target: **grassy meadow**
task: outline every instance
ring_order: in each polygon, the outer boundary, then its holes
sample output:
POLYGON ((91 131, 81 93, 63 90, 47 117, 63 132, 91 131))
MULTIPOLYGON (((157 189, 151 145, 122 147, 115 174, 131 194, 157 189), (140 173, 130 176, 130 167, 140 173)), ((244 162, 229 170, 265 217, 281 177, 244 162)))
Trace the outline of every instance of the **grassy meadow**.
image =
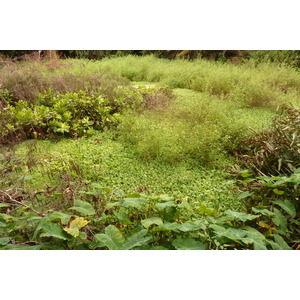
MULTIPOLYGON (((21 209, 33 205, 34 212, 43 216, 50 211, 51 217, 44 226, 40 218, 30 215, 32 224, 24 223, 34 234, 16 238, 16 232, 11 229, 12 235, 5 234, 0 239, 7 248, 13 238, 24 246, 46 248, 51 244, 51 240, 24 245, 25 239, 34 240, 41 229, 42 236, 60 241, 60 248, 85 247, 82 243, 77 244, 77 237, 91 241, 94 229, 76 234, 59 231, 53 214, 57 211, 57 217, 65 226, 70 219, 79 220, 77 215, 66 216, 66 209, 72 206, 100 230, 90 249, 125 249, 125 241, 113 245, 106 241, 108 236, 121 240, 125 235, 130 241, 140 235, 140 242, 128 249, 184 249, 189 242, 196 250, 204 247, 204 234, 197 231, 203 230, 207 233, 228 221, 217 222, 217 217, 229 211, 245 212, 248 205, 240 195, 245 191, 237 181, 238 172, 243 170, 235 155, 248 139, 272 128, 273 117, 279 115, 280 107, 287 105, 298 109, 300 97, 300 78, 298 69, 273 63, 258 63, 252 59, 236 65, 229 63, 197 59, 192 61, 159 59, 152 56, 135 57, 129 56, 103 59, 99 61, 71 59, 51 62, 20 62, 17 67, 12 63, 1 67, 0 83, 2 106, 2 120, 0 126, 2 141, 0 156, 0 187, 2 198, 10 197, 12 205, 22 200, 21 209), (146 207, 143 201, 155 196, 156 202, 146 207), (209 227, 208 223, 198 223, 208 217, 215 227, 209 227), (185 230, 173 224, 189 224, 185 230), (152 231, 152 242, 145 233, 152 231), (90 205, 98 208, 91 211, 90 205), (71 234, 71 239, 63 234, 71 234)), ((250 228, 243 240, 227 235, 232 243, 250 245, 250 228)), ((7 221, 12 210, 3 204, 2 221, 7 221)), ((230 242, 219 241, 214 248, 221 249, 230 247, 230 242)), ((211 240, 207 249, 213 248, 211 240)))

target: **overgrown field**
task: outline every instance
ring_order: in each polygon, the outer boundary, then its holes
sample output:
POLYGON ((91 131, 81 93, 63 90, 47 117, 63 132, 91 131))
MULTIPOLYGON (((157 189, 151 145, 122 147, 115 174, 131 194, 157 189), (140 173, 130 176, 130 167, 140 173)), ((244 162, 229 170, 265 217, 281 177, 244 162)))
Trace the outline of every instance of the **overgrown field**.
POLYGON ((139 57, 129 56, 98 61, 78 60, 62 60, 43 62, 8 63, 0 68, 0 141, 1 145, 0 162, 0 245, 4 249, 296 249, 299 244, 299 209, 298 194, 299 140, 298 112, 300 96, 300 78, 298 69, 269 63, 258 63, 253 60, 236 65, 228 63, 199 60, 192 61, 159 59, 151 56, 139 57))

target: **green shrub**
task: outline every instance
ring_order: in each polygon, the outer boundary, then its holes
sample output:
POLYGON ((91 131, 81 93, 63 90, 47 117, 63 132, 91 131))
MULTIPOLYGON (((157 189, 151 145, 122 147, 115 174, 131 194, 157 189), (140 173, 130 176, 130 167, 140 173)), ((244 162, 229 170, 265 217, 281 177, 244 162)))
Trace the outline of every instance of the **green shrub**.
POLYGON ((99 130, 119 124, 121 117, 121 113, 126 110, 160 109, 169 104, 173 97, 172 93, 166 89, 154 89, 142 87, 135 88, 118 86, 114 91, 114 96, 112 99, 106 98, 104 92, 92 92, 84 91, 62 94, 56 94, 49 88, 44 94, 39 94, 37 99, 34 104, 24 100, 12 101, 7 90, 2 91, 3 99, 2 103, 8 103, 2 105, 3 115, 6 115, 5 122, 0 128, 0 133, 8 140, 11 133, 20 130, 29 138, 44 138, 48 136, 58 135, 69 136, 80 136, 93 134, 95 130, 99 130))

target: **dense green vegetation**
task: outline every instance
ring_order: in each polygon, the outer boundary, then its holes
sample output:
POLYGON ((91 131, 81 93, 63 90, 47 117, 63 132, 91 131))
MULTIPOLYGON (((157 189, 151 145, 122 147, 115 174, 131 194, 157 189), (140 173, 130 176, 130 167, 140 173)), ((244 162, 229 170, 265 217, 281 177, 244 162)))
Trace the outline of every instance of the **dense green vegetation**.
POLYGON ((194 60, 170 60, 149 56, 128 56, 105 58, 100 61, 79 59, 13 63, 9 62, 1 66, 0 85, 0 173, 0 243, 3 249, 295 249, 299 246, 299 203, 298 199, 299 169, 299 110, 300 80, 299 71, 291 66, 257 58, 234 64, 220 61, 194 60))

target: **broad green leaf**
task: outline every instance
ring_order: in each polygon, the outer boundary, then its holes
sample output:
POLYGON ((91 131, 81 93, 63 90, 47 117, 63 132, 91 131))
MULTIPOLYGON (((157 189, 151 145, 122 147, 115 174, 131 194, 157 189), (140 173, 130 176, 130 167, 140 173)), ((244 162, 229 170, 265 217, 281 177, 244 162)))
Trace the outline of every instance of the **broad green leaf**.
POLYGON ((132 224, 133 223, 129 220, 128 216, 124 215, 126 214, 119 213, 115 211, 113 211, 113 213, 121 222, 122 220, 123 225, 124 223, 128 224, 132 224))
POLYGON ((111 209, 111 208, 120 206, 122 204, 119 202, 109 202, 111 203, 107 203, 106 206, 107 209, 111 209))
POLYGON ((247 191, 242 193, 236 198, 239 200, 243 199, 252 195, 254 193, 250 193, 249 191, 247 191))
POLYGON ((9 207, 11 205, 4 203, 0 203, 0 208, 5 207, 9 207))
POLYGON ((82 214, 85 215, 94 215, 96 213, 95 210, 91 204, 85 201, 79 200, 75 200, 75 206, 74 206, 68 209, 71 209, 77 211, 82 214))
POLYGON ((8 237, 0 237, 0 245, 4 245, 8 244, 11 239, 8 237))
POLYGON ((90 222, 81 217, 78 217, 71 221, 69 227, 63 228, 65 231, 74 237, 78 237, 80 235, 80 231, 78 231, 90 222))
POLYGON ((256 250, 267 250, 266 246, 258 242, 254 241, 253 244, 253 249, 256 250))
POLYGON ((269 245, 271 245, 272 249, 275 250, 282 250, 282 249, 278 243, 275 243, 275 242, 268 239, 266 240, 269 245))
POLYGON ((178 230, 178 228, 182 225, 175 222, 172 223, 163 223, 165 224, 158 226, 160 227, 156 227, 152 229, 152 232, 163 231, 174 231, 178 230))
POLYGON ((254 250, 267 250, 266 245, 265 247, 266 241, 266 239, 264 235, 262 234, 257 230, 249 226, 246 226, 242 228, 247 231, 247 239, 251 239, 253 242, 254 250))
POLYGON ((262 213, 260 214, 268 216, 272 216, 275 214, 267 209, 259 208, 252 207, 253 212, 258 213, 262 213))
POLYGON ((133 207, 139 209, 141 209, 143 204, 147 203, 146 202, 146 200, 142 198, 125 198, 122 204, 122 206, 127 207, 133 207))
POLYGON ((172 243, 173 246, 178 250, 204 250, 206 249, 206 245, 198 241, 191 239, 175 239, 172 243))
POLYGON ((127 250, 131 249, 135 247, 141 246, 145 244, 151 240, 151 237, 145 237, 147 233, 147 231, 148 230, 144 229, 142 230, 128 238, 121 248, 123 250, 127 250))
POLYGON ((290 215, 294 218, 296 217, 296 209, 294 205, 291 201, 285 200, 284 201, 278 200, 274 200, 273 203, 278 205, 279 206, 284 210, 290 215))
POLYGON ((169 207, 176 207, 176 204, 172 201, 167 201, 169 202, 160 203, 156 204, 156 207, 160 210, 162 210, 169 207))
POLYGON ((233 217, 234 219, 241 220, 239 221, 245 222, 249 220, 253 220, 259 217, 260 216, 254 215, 253 215, 245 213, 239 212, 228 210, 226 210, 225 213, 229 216, 233 217))
POLYGON ((280 231, 281 230, 282 232, 286 232, 287 228, 287 220, 286 218, 278 209, 274 208, 274 217, 272 219, 273 223, 277 225, 280 231))
POLYGON ((141 224, 147 229, 152 225, 154 224, 159 226, 163 225, 163 222, 161 218, 157 217, 153 217, 151 218, 145 219, 141 221, 141 224))
POLYGON ((58 224, 52 223, 45 223, 41 225, 41 226, 44 231, 45 232, 41 234, 40 237, 53 237, 58 238, 63 240, 67 240, 71 238, 70 237, 58 224))
POLYGON ((118 228, 117 228, 113 225, 109 225, 109 226, 105 228, 105 234, 96 234, 95 237, 98 241, 102 242, 109 250, 119 250, 124 243, 125 241, 125 239, 121 233, 118 228))
POLYGON ((274 234, 274 239, 277 244, 279 244, 282 250, 292 250, 291 248, 284 240, 280 235, 276 234, 274 234))
POLYGON ((65 214, 61 212, 56 211, 54 212, 50 215, 49 216, 49 220, 52 221, 56 220, 60 220, 62 224, 67 225, 71 218, 71 215, 65 214))
POLYGON ((210 225, 210 229, 211 227, 213 229, 215 234, 220 237, 225 237, 232 240, 239 240, 243 238, 247 235, 247 231, 241 229, 231 228, 226 228, 222 226, 216 225, 210 225))
POLYGON ((207 219, 208 221, 214 224, 223 224, 224 222, 225 221, 218 219, 213 218, 215 217, 208 216, 207 219))
POLYGON ((190 222, 186 222, 182 224, 177 228, 181 231, 184 232, 185 232, 197 230, 202 229, 202 224, 197 224, 190 222))

